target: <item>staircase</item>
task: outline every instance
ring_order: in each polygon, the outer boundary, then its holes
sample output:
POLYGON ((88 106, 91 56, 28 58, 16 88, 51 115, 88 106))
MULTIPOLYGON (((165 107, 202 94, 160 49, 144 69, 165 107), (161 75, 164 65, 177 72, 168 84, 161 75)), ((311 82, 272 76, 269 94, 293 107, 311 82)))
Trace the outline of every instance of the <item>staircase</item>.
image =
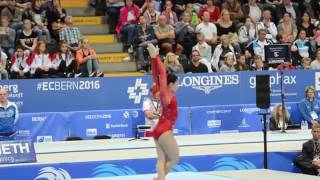
POLYGON ((94 16, 95 12, 93 8, 89 6, 88 0, 61 0, 62 7, 66 9, 68 15, 73 16, 74 24, 79 28, 81 33, 83 37, 89 39, 91 46, 96 52, 98 56, 100 64, 100 68, 103 72, 107 73, 106 76, 120 76, 143 75, 136 72, 136 63, 131 61, 127 62, 123 61, 124 58, 129 56, 128 53, 123 53, 122 43, 118 42, 115 34, 109 34, 109 27, 106 23, 106 17, 94 16))

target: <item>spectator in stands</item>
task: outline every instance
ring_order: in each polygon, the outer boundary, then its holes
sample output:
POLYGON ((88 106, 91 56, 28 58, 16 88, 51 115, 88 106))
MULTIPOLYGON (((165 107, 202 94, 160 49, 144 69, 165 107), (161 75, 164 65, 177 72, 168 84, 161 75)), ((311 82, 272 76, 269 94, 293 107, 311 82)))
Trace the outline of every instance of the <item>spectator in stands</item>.
POLYGON ((320 48, 318 48, 316 55, 316 57, 314 61, 312 61, 311 65, 311 69, 318 70, 320 70, 320 48))
POLYGON ((314 86, 307 86, 305 89, 305 98, 299 103, 298 108, 302 118, 301 120, 306 121, 310 124, 312 124, 319 121, 320 109, 320 102, 315 96, 315 90, 314 86))
POLYGON ((177 23, 175 27, 176 38, 176 42, 184 48, 184 51, 187 57, 189 57, 191 53, 193 47, 196 43, 196 37, 195 28, 191 23, 191 14, 187 13, 189 12, 184 12, 182 15, 182 20, 177 23))
POLYGON ((23 29, 19 36, 18 35, 18 39, 21 45, 25 50, 30 50, 28 51, 33 52, 34 51, 37 44, 38 39, 37 34, 32 28, 31 20, 27 19, 24 19, 23 24, 23 29))
POLYGON ((292 66, 292 62, 285 62, 281 64, 280 64, 275 68, 278 70, 295 70, 296 68, 293 64, 292 66))
POLYGON ((320 47, 320 22, 319 22, 315 31, 315 35, 313 39, 315 40, 315 45, 318 50, 320 47))
POLYGON ((263 17, 261 21, 257 23, 256 27, 258 32, 261 29, 265 29, 266 31, 266 37, 268 40, 272 40, 275 44, 277 42, 277 38, 278 32, 277 27, 274 22, 271 21, 272 16, 271 15, 271 11, 269 9, 265 9, 263 12, 263 17))
POLYGON ((56 53, 55 57, 52 62, 52 69, 54 70, 54 74, 58 76, 59 77, 71 77, 75 75, 76 71, 76 63, 74 55, 70 50, 67 42, 60 42, 59 47, 59 51, 60 52, 56 53))
POLYGON ((155 4, 153 2, 149 2, 147 6, 147 10, 144 12, 144 16, 146 20, 146 23, 149 25, 156 25, 158 21, 159 15, 160 17, 160 12, 158 12, 155 8, 155 4))
POLYGON ((78 69, 80 70, 81 75, 87 75, 90 77, 103 77, 103 73, 99 71, 99 65, 97 57, 96 52, 91 48, 90 47, 88 39, 83 39, 82 38, 80 47, 76 52, 76 57, 78 69))
POLYGON ((173 5, 171 0, 166 0, 164 10, 161 14, 162 15, 164 15, 166 17, 167 21, 168 24, 174 27, 177 22, 178 22, 178 18, 175 12, 172 10, 173 6, 173 5))
MULTIPOLYGON (((17 31, 18 29, 19 31, 22 27, 22 19, 23 11, 20 10, 17 6, 17 4, 11 3, 9 5, 4 8, 1 12, 1 15, 2 17, 6 16, 7 17, 9 22, 10 22, 10 27, 17 31)), ((13 2, 15 1, 10 1, 13 2)))
POLYGON ((267 45, 273 44, 274 43, 270 40, 266 39, 266 31, 265 29, 261 29, 259 30, 258 31, 258 37, 257 39, 252 41, 247 47, 246 51, 245 52, 246 58, 251 58, 255 55, 257 55, 261 56, 263 63, 265 60, 264 46, 267 45))
POLYGON ((48 7, 46 13, 48 27, 47 28, 49 29, 52 40, 53 39, 57 42, 59 42, 59 30, 63 28, 64 26, 64 19, 66 15, 66 13, 65 9, 62 9, 61 5, 59 0, 53 0, 48 2, 48 7))
POLYGON ((60 41, 66 41, 69 45, 74 51, 78 49, 80 45, 81 34, 79 28, 74 26, 73 24, 73 20, 72 16, 65 16, 64 23, 65 21, 65 27, 62 28, 59 32, 59 37, 60 41))
POLYGON ((5 53, 10 57, 13 55, 14 51, 15 42, 16 34, 15 30, 9 27, 9 22, 7 17, 6 16, 2 16, 1 19, 0 36, 0 46, 5 53))
POLYGON ((230 52, 235 56, 236 53, 234 47, 231 45, 230 40, 228 35, 223 35, 220 37, 221 43, 218 45, 217 45, 214 51, 211 61, 212 66, 216 69, 220 69, 220 68, 224 63, 224 58, 227 53, 230 52))
POLYGON ((29 57, 27 60, 27 64, 31 65, 30 66, 30 72, 32 77, 39 78, 47 78, 52 76, 53 72, 52 65, 52 61, 54 57, 49 54, 47 50, 45 41, 39 40, 37 43, 37 45, 34 51, 29 57))
POLYGON ((169 52, 173 52, 173 45, 175 45, 175 34, 174 29, 171 25, 167 24, 167 20, 166 16, 162 15, 161 14, 158 20, 159 21, 158 23, 155 27, 155 34, 159 44, 161 50, 162 48, 165 52, 165 53, 169 52))
POLYGON ((140 16, 139 20, 140 22, 141 23, 137 26, 134 41, 134 48, 136 48, 136 56, 137 70, 140 71, 145 71, 148 69, 148 65, 149 61, 145 56, 145 54, 144 53, 146 49, 148 44, 151 43, 155 45, 158 43, 158 40, 157 40, 155 35, 153 26, 147 24, 145 16, 140 16))
POLYGON ((307 70, 311 69, 311 59, 309 58, 302 58, 301 65, 296 66, 296 69, 299 70, 307 70))
POLYGON ((25 79, 30 77, 30 67, 27 62, 28 56, 29 55, 27 50, 25 54, 23 48, 20 46, 18 46, 13 56, 12 57, 12 63, 10 77, 12 79, 25 79))
POLYGON ((146 132, 146 137, 152 137, 152 132, 159 120, 159 118, 162 113, 162 106, 160 100, 160 90, 158 86, 157 85, 153 85, 151 89, 151 97, 145 99, 143 103, 143 109, 142 107, 145 117, 145 124, 151 126, 151 130, 146 132))
POLYGON ((293 24, 300 24, 300 20, 301 14, 298 6, 289 0, 282 0, 282 4, 278 5, 276 9, 277 11, 277 20, 281 20, 284 16, 286 12, 287 13, 291 14, 290 16, 292 19, 293 24))
POLYGON ((195 50, 192 51, 192 56, 191 63, 185 66, 184 68, 184 72, 187 73, 207 73, 209 72, 208 69, 206 65, 200 62, 200 60, 201 60, 199 51, 195 50))
POLYGON ((206 6, 203 6, 200 11, 199 14, 200 17, 203 17, 204 12, 209 12, 210 17, 209 21, 213 23, 216 23, 220 17, 220 8, 217 6, 215 6, 213 0, 207 0, 207 2, 206 6))
POLYGON ((207 43, 212 46, 212 45, 216 45, 217 41, 217 29, 216 25, 210 22, 210 16, 209 12, 205 11, 202 18, 204 20, 196 27, 196 31, 199 32, 201 32, 204 36, 206 43, 207 43))
POLYGON ((302 155, 299 156, 294 159, 294 163, 304 174, 315 175, 315 176, 319 175, 320 161, 319 156, 320 158, 320 146, 319 142, 320 138, 320 126, 317 122, 312 125, 312 132, 311 130, 312 136, 313 138, 304 143, 302 149, 302 155))
POLYGON ((183 67, 180 63, 178 59, 177 55, 174 54, 174 53, 168 52, 164 60, 164 64, 166 69, 168 73, 172 73, 177 74, 184 73, 183 67))
POLYGON ((273 131, 274 130, 278 130, 282 129, 283 126, 283 122, 285 122, 285 128, 286 130, 287 126, 291 124, 290 116, 286 106, 284 110, 283 109, 282 104, 278 104, 274 106, 272 110, 270 120, 269 129, 273 131))
POLYGON ((186 6, 186 8, 185 12, 187 12, 191 14, 191 24, 195 26, 198 26, 196 25, 200 24, 200 20, 197 13, 194 11, 193 5, 192 3, 188 3, 186 6))
POLYGON ((259 71, 268 70, 268 69, 267 65, 264 64, 261 56, 257 55, 256 54, 253 58, 253 63, 251 67, 251 70, 254 71, 259 71))
POLYGON ((196 50, 199 51, 201 59, 203 59, 209 63, 211 61, 212 55, 212 47, 206 43, 205 38, 203 33, 199 32, 197 34, 197 42, 198 42, 192 49, 192 50, 196 50))
POLYGON ((289 42, 293 42, 296 37, 297 33, 297 28, 294 22, 293 22, 291 14, 287 12, 285 12, 282 19, 282 22, 279 23, 277 27, 278 31, 278 35, 280 36, 284 35, 287 36, 289 42))
MULTIPOLYGON (((242 21, 244 17, 243 11, 242 11, 240 3, 236 0, 226 0, 222 5, 222 9, 224 9, 228 10, 232 22, 236 24, 242 21)), ((222 16, 222 13, 221 14, 222 16)))
POLYGON ((115 30, 118 22, 119 20, 120 14, 120 10, 125 4, 124 5, 124 0, 106 0, 106 4, 107 8, 106 9, 106 13, 108 16, 109 32, 113 34, 113 33, 117 32, 115 30))
POLYGON ((26 11, 26 10, 31 8, 32 4, 32 1, 30 0, 16 0, 16 7, 19 8, 20 11, 22 12, 26 11))
POLYGON ((8 71, 6 69, 8 61, 8 57, 4 51, 0 48, 0 79, 3 80, 8 80, 9 78, 8 71))
POLYGON ((175 5, 173 7, 174 13, 175 11, 179 20, 181 16, 184 11, 185 11, 186 7, 186 2, 183 0, 175 0, 173 4, 175 5))
POLYGON ((304 12, 302 17, 301 18, 301 24, 298 24, 298 29, 299 31, 304 30, 305 30, 307 39, 312 40, 312 39, 314 36, 314 31, 316 27, 314 25, 311 21, 311 18, 308 12, 304 12))
POLYGON ((251 18, 255 23, 260 21, 260 20, 262 16, 262 10, 263 8, 261 4, 257 4, 257 0, 248 0, 248 4, 247 2, 243 7, 244 16, 247 17, 251 17, 251 18))
POLYGON ((139 8, 138 6, 134 4, 132 0, 126 0, 125 3, 125 7, 121 8, 120 13, 120 17, 116 30, 117 33, 122 35, 122 39, 126 48, 128 48, 132 45, 134 33, 135 28, 139 21, 139 14, 140 16, 139 8))
POLYGON ((300 0, 299 3, 298 8, 299 6, 300 12, 308 13, 310 17, 310 19, 313 18, 311 19, 316 19, 318 17, 316 12, 320 10, 316 8, 320 8, 319 5, 319 1, 315 0, 300 0))
POLYGON ((16 126, 18 120, 19 114, 17 106, 13 102, 9 101, 8 100, 8 93, 5 89, 1 88, 0 91, 0 141, 2 141, 15 140, 16 126))
POLYGON ((38 38, 45 41, 47 43, 49 43, 51 40, 50 33, 47 27, 48 22, 47 21, 46 11, 44 7, 44 2, 42 1, 34 1, 32 8, 32 14, 31 14, 33 22, 35 23, 34 28, 34 29, 38 34, 38 38))
POLYGON ((251 42, 255 39, 256 33, 255 23, 254 23, 250 17, 247 17, 245 21, 245 24, 243 26, 242 25, 238 31, 240 46, 242 51, 244 51, 245 47, 251 42))
POLYGON ((236 70, 234 66, 235 62, 234 55, 232 52, 228 52, 225 56, 224 58, 224 62, 219 70, 221 72, 235 72, 236 70))
POLYGON ((310 41, 307 39, 306 35, 306 31, 304 30, 300 30, 297 40, 294 41, 292 46, 291 47, 292 57, 293 55, 294 61, 294 65, 300 64, 302 58, 309 57, 313 57, 313 54, 310 41))
POLYGON ((237 71, 247 71, 249 70, 249 66, 247 65, 245 55, 243 54, 239 54, 237 57, 237 62, 234 66, 234 67, 236 70, 237 71))

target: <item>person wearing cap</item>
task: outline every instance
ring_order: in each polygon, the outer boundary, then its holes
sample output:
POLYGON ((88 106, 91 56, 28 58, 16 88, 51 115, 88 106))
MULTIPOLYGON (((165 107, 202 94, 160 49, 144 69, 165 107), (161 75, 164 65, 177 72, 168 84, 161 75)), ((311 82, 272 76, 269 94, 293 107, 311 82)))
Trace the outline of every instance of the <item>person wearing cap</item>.
POLYGON ((320 102, 315 96, 315 87, 313 86, 307 86, 305 89, 305 98, 299 103, 298 108, 302 118, 302 121, 306 121, 310 124, 312 124, 319 121, 320 111, 320 102))
POLYGON ((145 115, 145 125, 149 125, 151 126, 151 130, 147 131, 146 132, 145 136, 148 137, 152 137, 152 131, 157 124, 160 116, 161 115, 162 107, 160 101, 160 90, 159 86, 155 85, 153 85, 151 89, 151 93, 152 93, 151 97, 145 99, 145 100, 143 103, 143 111, 145 115))
POLYGON ((19 114, 17 106, 12 102, 8 101, 8 92, 4 89, 0 89, 0 141, 4 141, 13 140, 15 139, 16 123, 17 123, 19 114))

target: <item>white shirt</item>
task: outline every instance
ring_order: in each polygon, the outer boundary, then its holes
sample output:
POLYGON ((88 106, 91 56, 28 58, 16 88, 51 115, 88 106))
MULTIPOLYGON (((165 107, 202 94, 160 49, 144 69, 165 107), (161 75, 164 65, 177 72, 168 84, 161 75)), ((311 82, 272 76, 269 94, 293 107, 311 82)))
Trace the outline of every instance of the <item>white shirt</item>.
POLYGON ((209 22, 207 26, 206 24, 202 22, 203 23, 201 23, 196 27, 196 31, 202 32, 203 33, 206 40, 211 39, 213 38, 213 34, 217 34, 217 29, 215 24, 209 22))
POLYGON ((250 8, 249 12, 249 16, 255 21, 253 22, 258 22, 261 18, 261 12, 260 8, 256 5, 256 6, 249 5, 249 10, 250 8))
POLYGON ((49 68, 53 67, 52 66, 52 63, 49 57, 49 54, 36 54, 34 58, 30 67, 31 69, 31 74, 34 74, 37 68, 39 68, 43 66, 45 66, 49 68))
POLYGON ((29 65, 26 63, 27 57, 18 57, 12 65, 11 67, 11 71, 15 72, 19 72, 21 70, 25 73, 27 73, 30 69, 29 65))
POLYGON ((310 67, 311 65, 311 69, 316 70, 320 70, 320 61, 316 59, 311 63, 310 67))
MULTIPOLYGON (((161 105, 161 102, 159 101, 154 101, 150 99, 152 98, 147 98, 143 103, 143 112, 148 111, 155 111, 160 110, 160 113, 162 109, 161 105)), ((151 126, 151 130, 155 129, 154 128, 157 124, 159 120, 160 119, 150 119, 146 117, 148 116, 145 116, 145 125, 149 125, 151 126)))
POLYGON ((8 56, 5 54, 7 53, 5 53, 1 50, 0 49, 1 53, 1 57, 0 66, 1 67, 3 62, 7 60, 8 56))

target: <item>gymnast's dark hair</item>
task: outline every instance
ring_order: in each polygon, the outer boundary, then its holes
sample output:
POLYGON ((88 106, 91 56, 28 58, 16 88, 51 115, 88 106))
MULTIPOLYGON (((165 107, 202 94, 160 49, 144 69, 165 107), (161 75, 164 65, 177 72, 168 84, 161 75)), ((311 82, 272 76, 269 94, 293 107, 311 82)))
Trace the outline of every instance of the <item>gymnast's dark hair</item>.
POLYGON ((169 85, 171 83, 175 83, 178 79, 177 75, 172 73, 168 73, 167 76, 167 84, 169 85))

